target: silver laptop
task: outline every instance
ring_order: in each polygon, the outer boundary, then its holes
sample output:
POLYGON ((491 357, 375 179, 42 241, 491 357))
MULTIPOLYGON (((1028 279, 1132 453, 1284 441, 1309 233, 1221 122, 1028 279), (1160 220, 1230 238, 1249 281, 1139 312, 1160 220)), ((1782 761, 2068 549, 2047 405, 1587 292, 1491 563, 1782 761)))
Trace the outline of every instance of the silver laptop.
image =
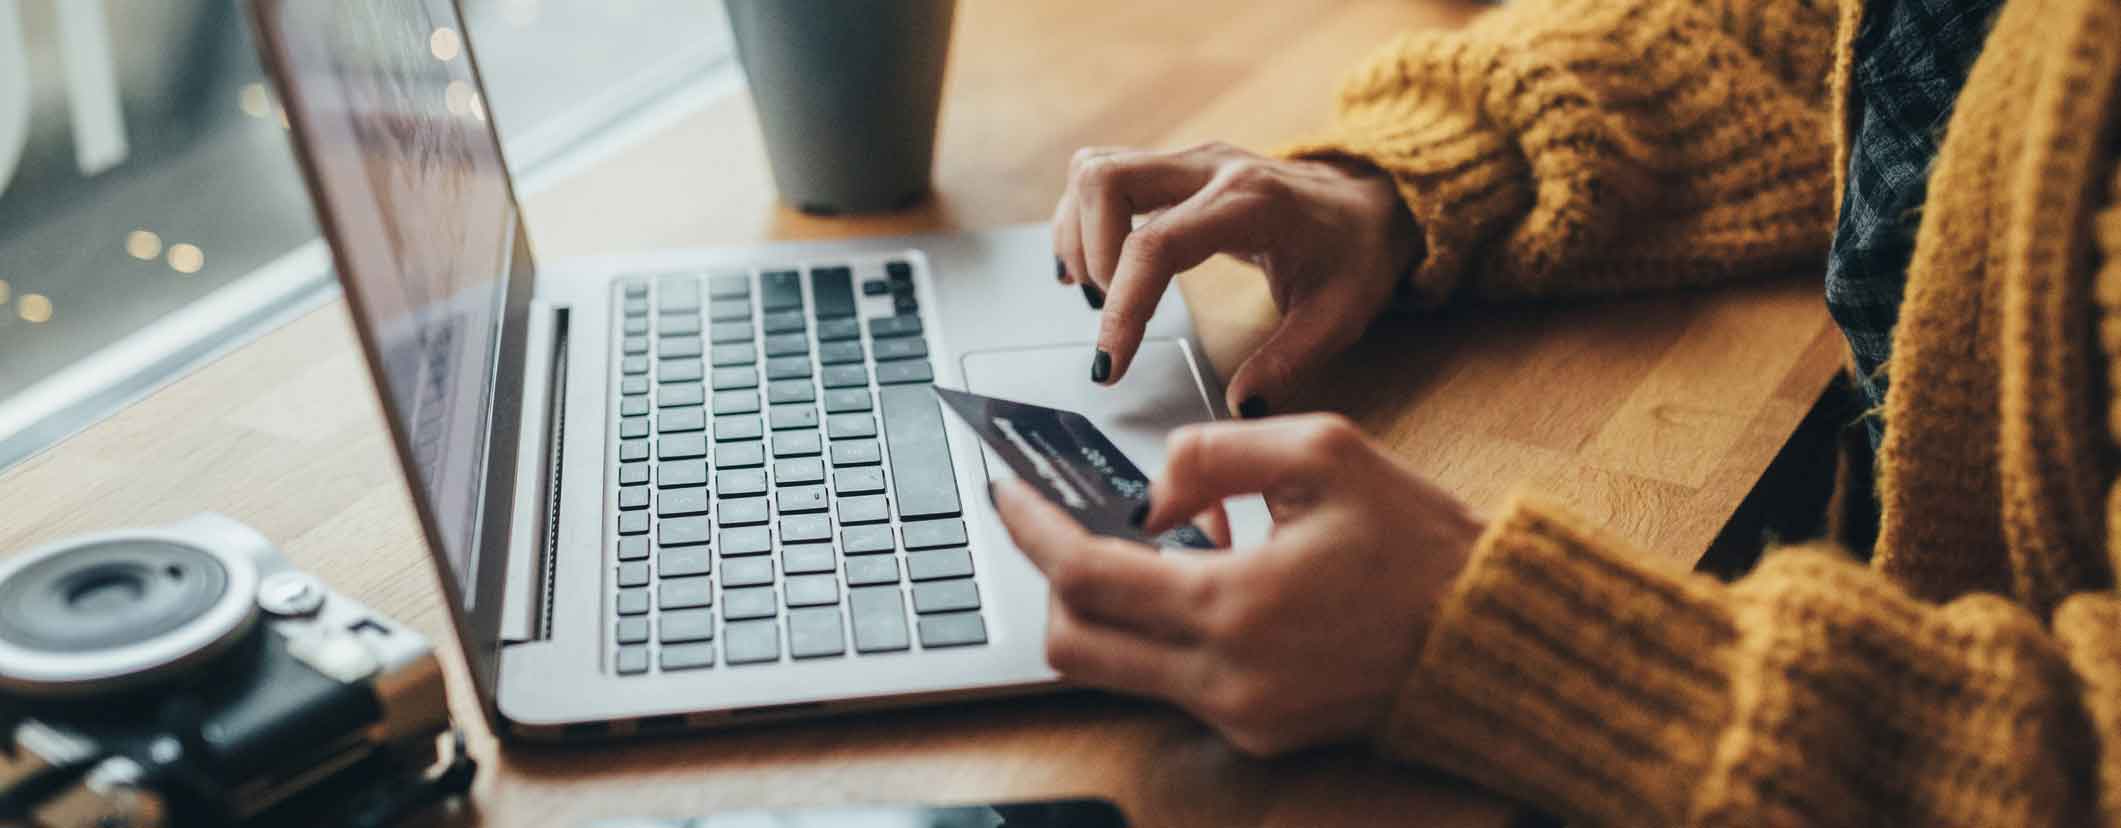
POLYGON ((552 262, 534 260, 469 50, 445 61, 429 51, 433 31, 466 31, 451 0, 255 0, 257 30, 374 376, 481 702, 500 733, 535 739, 585 738, 789 718, 1034 691, 1055 685, 1042 653, 1046 585, 1014 548, 988 505, 988 474, 1006 472, 963 425, 943 415, 931 384, 1085 412, 1145 469, 1161 466, 1163 437, 1177 425, 1213 418, 1222 395, 1190 344, 1191 323, 1180 300, 1168 296, 1127 379, 1109 390, 1087 380, 1095 315, 1052 282, 1049 234, 1041 226, 963 235, 664 252, 552 262))

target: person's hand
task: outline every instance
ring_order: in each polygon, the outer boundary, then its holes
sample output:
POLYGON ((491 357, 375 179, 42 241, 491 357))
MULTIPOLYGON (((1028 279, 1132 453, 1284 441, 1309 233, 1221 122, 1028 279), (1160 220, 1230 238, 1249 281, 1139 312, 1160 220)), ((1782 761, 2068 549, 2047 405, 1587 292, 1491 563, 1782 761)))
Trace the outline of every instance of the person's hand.
POLYGON ((1113 383, 1127 372, 1151 315, 1174 275, 1194 267, 1217 253, 1228 253, 1263 269, 1283 319, 1257 352, 1238 367, 1228 386, 1229 409, 1247 418, 1265 416, 1288 386, 1305 371, 1349 346, 1385 307, 1397 283, 1419 253, 1419 236, 1391 178, 1374 168, 1323 162, 1267 159, 1224 144, 1209 144, 1170 153, 1089 147, 1076 154, 1053 220, 1058 279, 1067 284, 1081 283, 1093 306, 1103 306, 1092 380, 1113 383), (1133 227, 1136 214, 1151 214, 1140 228, 1133 227))
POLYGON ((1093 535, 1021 481, 1003 480, 994 487, 995 504, 1015 542, 1047 577, 1052 588, 1046 642, 1048 662, 1075 683, 1171 700, 1213 726, 1243 751, 1263 755, 1355 737, 1379 727, 1416 657, 1434 607, 1463 565, 1485 525, 1468 508, 1387 456, 1344 419, 1330 414, 1184 427, 1172 436, 1166 474, 1153 484, 1143 528, 1161 533, 1202 512, 1218 512, 1223 497, 1263 492, 1275 506, 1277 525, 1264 544, 1232 554, 1162 554, 1141 544, 1093 535))

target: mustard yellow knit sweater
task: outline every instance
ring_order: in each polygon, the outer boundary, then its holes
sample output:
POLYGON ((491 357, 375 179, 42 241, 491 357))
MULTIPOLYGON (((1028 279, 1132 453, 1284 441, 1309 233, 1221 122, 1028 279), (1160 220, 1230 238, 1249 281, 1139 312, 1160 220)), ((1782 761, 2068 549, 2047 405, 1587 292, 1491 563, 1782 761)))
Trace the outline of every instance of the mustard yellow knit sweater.
MULTIPOLYGON (((1955 108, 1931 180, 1895 341, 1880 468, 1882 535, 1868 568, 1825 546, 1778 551, 1733 585, 1639 565, 1642 556, 1549 504, 1522 497, 1497 518, 1443 606, 1379 743, 1389 753, 1451 769, 1581 822, 1601 824, 2121 825, 2121 601, 2112 576, 2121 545, 2121 393, 2121 178, 2115 170, 2121 0, 2008 0, 1955 108)), ((1394 174, 1428 245, 1412 279, 1423 299, 1549 297, 1670 286, 1822 266, 1846 155, 1846 81, 1859 0, 1509 0, 1466 30, 1403 35, 1360 69, 1343 90, 1335 131, 1296 154, 1359 158, 1394 174)))

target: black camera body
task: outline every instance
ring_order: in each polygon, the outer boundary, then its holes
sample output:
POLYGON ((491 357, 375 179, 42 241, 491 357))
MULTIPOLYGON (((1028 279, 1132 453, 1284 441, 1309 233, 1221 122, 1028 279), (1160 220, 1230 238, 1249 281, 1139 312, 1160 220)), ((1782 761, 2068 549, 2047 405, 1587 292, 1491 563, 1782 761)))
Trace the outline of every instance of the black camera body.
POLYGON ((203 514, 164 528, 120 531, 74 538, 0 561, 0 792, 0 825, 23 823, 41 828, 348 824, 338 817, 390 810, 389 801, 425 782, 450 751, 450 722, 439 665, 426 639, 294 568, 258 533, 223 516, 203 514))

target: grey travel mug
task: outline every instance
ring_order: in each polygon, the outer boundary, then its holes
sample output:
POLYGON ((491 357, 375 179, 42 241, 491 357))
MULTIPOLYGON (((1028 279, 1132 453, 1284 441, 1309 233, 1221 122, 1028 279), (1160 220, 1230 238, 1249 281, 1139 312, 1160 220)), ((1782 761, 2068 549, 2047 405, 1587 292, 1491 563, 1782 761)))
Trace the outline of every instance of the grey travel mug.
POLYGON ((739 58, 748 79, 776 184, 784 201, 808 213, 868 213, 899 208, 921 201, 929 192, 937 120, 955 0, 726 0, 739 58))

